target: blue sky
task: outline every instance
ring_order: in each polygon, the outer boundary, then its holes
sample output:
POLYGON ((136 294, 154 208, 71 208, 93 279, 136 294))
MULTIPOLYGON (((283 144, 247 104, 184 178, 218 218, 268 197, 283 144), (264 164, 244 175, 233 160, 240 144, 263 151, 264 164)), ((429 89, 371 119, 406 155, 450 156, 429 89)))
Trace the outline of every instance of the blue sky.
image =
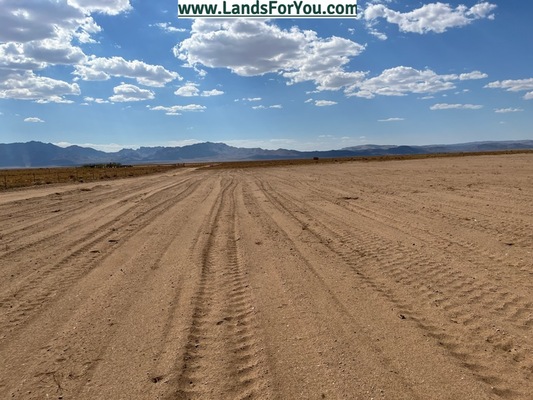
POLYGON ((358 1, 358 19, 225 20, 177 19, 177 1, 103 0, 0 0, 0 142, 7 143, 35 140, 63 145, 80 144, 108 151, 141 146, 177 146, 206 141, 223 142, 240 147, 287 148, 303 150, 334 149, 362 144, 426 144, 492 140, 533 139, 533 2, 524 0, 460 1, 437 2, 388 0, 358 1))

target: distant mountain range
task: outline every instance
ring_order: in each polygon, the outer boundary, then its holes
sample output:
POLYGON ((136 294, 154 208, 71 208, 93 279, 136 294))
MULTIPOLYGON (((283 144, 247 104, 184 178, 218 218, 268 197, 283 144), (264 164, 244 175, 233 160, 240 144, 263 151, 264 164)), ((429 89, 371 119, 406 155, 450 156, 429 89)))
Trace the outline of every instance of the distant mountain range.
POLYGON ((421 154, 468 152, 476 152, 533 149, 533 140, 522 140, 518 141, 492 141, 445 145, 410 146, 403 145, 365 145, 349 147, 338 150, 322 151, 300 151, 283 149, 273 150, 267 150, 259 148, 239 148, 220 143, 205 142, 181 147, 142 147, 138 149, 124 149, 117 152, 109 153, 74 145, 64 148, 52 144, 33 141, 25 143, 0 144, 0 168, 38 167, 57 166, 74 166, 86 164, 115 162, 125 164, 198 162, 262 160, 297 159, 319 157, 323 158, 421 154))

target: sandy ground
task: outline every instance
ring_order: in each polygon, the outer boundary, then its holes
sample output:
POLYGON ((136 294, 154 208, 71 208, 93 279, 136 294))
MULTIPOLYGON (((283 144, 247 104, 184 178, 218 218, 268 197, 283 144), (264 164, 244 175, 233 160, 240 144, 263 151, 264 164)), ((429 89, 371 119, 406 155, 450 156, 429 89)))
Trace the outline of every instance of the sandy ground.
POLYGON ((119 181, 25 190, 0 194, 0 399, 533 399, 533 155, 514 155, 208 171, 181 170, 166 174, 119 181))

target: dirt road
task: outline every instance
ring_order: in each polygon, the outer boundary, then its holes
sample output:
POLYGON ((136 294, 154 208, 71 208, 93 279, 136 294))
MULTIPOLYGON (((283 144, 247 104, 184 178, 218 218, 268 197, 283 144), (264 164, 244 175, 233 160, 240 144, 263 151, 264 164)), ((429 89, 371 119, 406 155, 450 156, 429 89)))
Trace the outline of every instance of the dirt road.
POLYGON ((119 181, 0 193, 0 399, 517 399, 533 399, 533 154, 230 170, 187 170, 119 181))

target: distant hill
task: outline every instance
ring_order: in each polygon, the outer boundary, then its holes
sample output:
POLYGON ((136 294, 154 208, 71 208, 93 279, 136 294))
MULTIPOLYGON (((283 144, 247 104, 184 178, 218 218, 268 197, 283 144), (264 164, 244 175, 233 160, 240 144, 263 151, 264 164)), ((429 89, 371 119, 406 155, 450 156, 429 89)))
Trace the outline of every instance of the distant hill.
POLYGON ((23 143, 0 144, 0 168, 42 167, 53 166, 73 166, 86 164, 116 162, 124 164, 135 164, 165 162, 172 162, 176 163, 187 162, 266 160, 289 159, 320 157, 324 158, 333 157, 355 157, 389 155, 400 155, 491 151, 533 149, 533 140, 523 140, 521 141, 512 141, 476 142, 459 144, 415 146, 397 145, 365 145, 349 147, 338 150, 322 151, 300 151, 284 149, 268 150, 257 148, 240 148, 221 143, 208 142, 178 147, 142 147, 138 149, 124 149, 117 152, 108 153, 89 148, 77 146, 71 146, 64 148, 48 143, 34 141, 23 143))
POLYGON ((411 146, 381 145, 365 145, 349 147, 342 149, 357 152, 364 151, 370 153, 376 153, 376 155, 393 154, 423 154, 446 153, 475 152, 514 150, 533 149, 533 140, 521 140, 517 141, 491 141, 473 142, 457 144, 435 145, 411 146))

